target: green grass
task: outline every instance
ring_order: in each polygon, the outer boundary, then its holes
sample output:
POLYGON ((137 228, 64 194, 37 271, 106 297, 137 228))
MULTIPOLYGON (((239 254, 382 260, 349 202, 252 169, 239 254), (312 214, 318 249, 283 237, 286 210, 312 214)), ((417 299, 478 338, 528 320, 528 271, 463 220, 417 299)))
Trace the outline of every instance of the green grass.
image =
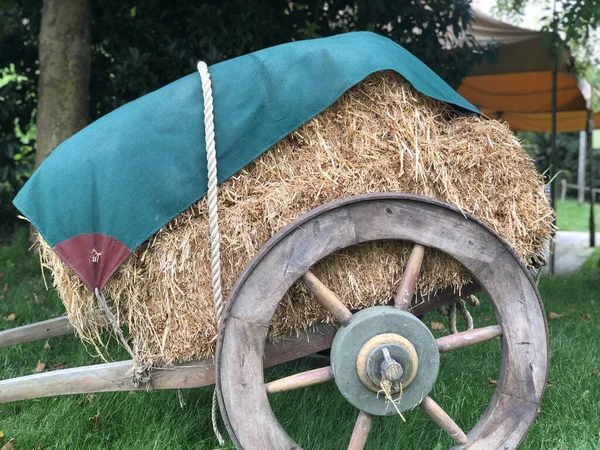
MULTIPOLYGON (((183 391, 187 405, 182 409, 174 391, 99 394, 88 402, 86 394, 33 400, 0 405, 0 430, 7 438, 16 437, 16 449, 105 449, 213 449, 218 447, 210 426, 211 387, 183 391), (91 425, 88 419, 99 412, 101 419, 99 425, 91 425)), ((598 250, 580 271, 568 278, 541 279, 540 289, 547 311, 565 315, 549 322, 551 357, 548 387, 538 416, 523 445, 522 449, 599 449, 600 443, 600 279, 597 265, 600 255, 598 250)), ((305 449, 346 448, 357 411, 344 401, 332 382, 312 388, 274 395, 271 399, 273 409, 285 428, 305 449)), ((500 344, 494 340, 467 349, 442 355, 440 376, 431 394, 463 429, 470 429, 487 406, 499 372, 500 344)), ((0 318, 15 313, 15 321, 0 320, 0 330, 57 316, 64 311, 56 295, 45 290, 37 259, 26 253, 26 234, 19 233, 10 247, 0 248, 0 318)), ((102 362, 72 335, 49 339, 50 349, 44 348, 45 341, 0 349, 0 379, 31 374, 40 360, 50 369, 55 364, 66 364, 71 367, 102 362)), ((407 423, 402 423, 398 417, 376 418, 367 449, 438 449, 451 447, 451 441, 418 408, 406 413, 407 423)), ((491 307, 484 305, 472 310, 476 324, 482 326, 494 323, 491 307)), ((308 362, 303 361, 267 371, 269 380, 308 367, 308 362)), ((116 347, 111 353, 115 359, 126 358, 116 347)), ((429 320, 442 321, 436 314, 431 314, 429 320)))
MULTIPOLYGON (((557 225, 559 230, 568 231, 589 231, 590 204, 589 202, 579 205, 575 199, 567 198, 565 201, 557 200, 556 208, 557 214, 557 225)), ((595 204, 595 218, 596 230, 600 230, 600 204, 595 204)))

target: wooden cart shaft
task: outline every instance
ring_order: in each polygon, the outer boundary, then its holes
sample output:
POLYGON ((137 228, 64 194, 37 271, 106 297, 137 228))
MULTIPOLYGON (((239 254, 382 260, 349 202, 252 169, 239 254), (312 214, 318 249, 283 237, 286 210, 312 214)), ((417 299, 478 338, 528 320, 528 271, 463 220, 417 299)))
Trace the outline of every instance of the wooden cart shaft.
MULTIPOLYGON (((133 386, 129 374, 133 364, 131 360, 65 369, 9 379, 0 381, 0 403, 4 403, 29 399, 62 395, 141 390, 194 388, 212 385, 215 381, 214 362, 211 358, 172 366, 152 369, 152 382, 133 386)), ((275 342, 267 344, 265 350, 265 367, 269 367, 303 357, 329 348, 336 331, 332 325, 321 324, 307 332, 291 333, 275 342)), ((0 332, 0 347, 8 346, 73 333, 74 329, 66 317, 60 317, 0 332)), ((413 299, 413 306, 409 309, 415 315, 420 316, 457 301, 457 296, 453 291, 447 290, 432 295, 424 299, 413 299)), ((480 290, 476 283, 463 287, 462 295, 469 295, 480 290)))
MULTIPOLYGON (((152 369, 152 382, 135 387, 130 381, 129 372, 132 367, 132 361, 122 361, 53 371, 0 381, 0 403, 5 403, 22 400, 60 395, 139 390, 192 388, 212 385, 215 381, 214 360, 210 358, 169 367, 152 369)), ((276 342, 268 343, 265 350, 265 366, 270 367, 303 357, 322 350, 329 348, 335 334, 335 328, 330 325, 322 324, 315 327, 310 331, 286 335, 276 342)))

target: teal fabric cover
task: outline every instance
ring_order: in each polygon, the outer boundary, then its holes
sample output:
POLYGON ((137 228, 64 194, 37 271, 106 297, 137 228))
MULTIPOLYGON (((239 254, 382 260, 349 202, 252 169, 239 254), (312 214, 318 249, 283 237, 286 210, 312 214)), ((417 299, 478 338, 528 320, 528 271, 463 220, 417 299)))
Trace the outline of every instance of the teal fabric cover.
MULTIPOLYGON (((81 234, 101 233, 117 240, 133 251, 160 228, 204 195, 207 190, 206 156, 204 143, 203 100, 198 72, 187 76, 121 107, 93 123, 57 147, 25 185, 14 200, 14 204, 33 224, 52 247, 81 234)), ((288 134, 331 105, 346 91, 374 72, 390 69, 402 74, 416 89, 433 98, 447 102, 465 111, 480 112, 413 55, 387 38, 369 32, 357 32, 327 38, 295 42, 266 49, 211 66, 209 70, 212 78, 219 182, 226 180, 288 134)))

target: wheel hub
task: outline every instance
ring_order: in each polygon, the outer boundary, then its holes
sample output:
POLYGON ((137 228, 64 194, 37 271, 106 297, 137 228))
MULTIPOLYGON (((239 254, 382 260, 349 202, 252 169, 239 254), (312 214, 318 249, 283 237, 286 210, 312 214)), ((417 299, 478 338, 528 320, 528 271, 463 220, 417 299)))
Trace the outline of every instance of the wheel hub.
POLYGON ((430 391, 437 377, 439 366, 439 354, 435 339, 427 327, 413 315, 389 306, 377 306, 355 313, 350 323, 339 330, 332 345, 331 355, 333 372, 338 389, 349 402, 361 410, 374 415, 389 415, 397 413, 396 407, 401 411, 405 411, 417 405, 430 391))
POLYGON ((391 383, 391 392, 396 393, 410 385, 416 376, 418 368, 418 357, 413 345, 401 335, 393 333, 385 333, 373 336, 360 350, 357 360, 356 369, 361 382, 369 389, 374 392, 381 391, 384 379, 391 383))

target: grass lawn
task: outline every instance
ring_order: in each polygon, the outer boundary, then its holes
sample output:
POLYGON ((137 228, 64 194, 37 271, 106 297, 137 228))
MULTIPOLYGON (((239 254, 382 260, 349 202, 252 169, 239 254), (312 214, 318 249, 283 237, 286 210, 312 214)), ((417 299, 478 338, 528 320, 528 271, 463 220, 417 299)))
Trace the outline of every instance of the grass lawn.
MULTIPOLYGON (((176 393, 169 391, 100 394, 96 396, 78 395, 32 400, 0 405, 0 432, 5 443, 11 436, 16 438, 15 449, 213 449, 218 447, 210 426, 211 388, 184 390, 185 407, 181 409, 176 393), (100 421, 89 420, 99 413, 100 421)), ((579 272, 567 278, 541 279, 540 289, 547 311, 565 315, 549 321, 551 352, 549 383, 538 417, 523 445, 522 449, 599 449, 600 444, 600 282, 597 266, 600 255, 598 250, 579 272)), ((332 381, 316 387, 271 396, 272 407, 287 431, 306 449, 327 449, 346 448, 357 411, 342 399, 332 381)), ((499 372, 500 342, 494 340, 462 350, 443 354, 439 379, 431 395, 455 420, 464 430, 470 429, 487 406, 499 372)), ((55 293, 46 291, 37 259, 26 251, 26 236, 20 233, 11 246, 0 248, 0 330, 58 316, 63 310, 55 293)), ((0 349, 0 379, 32 374, 40 361, 48 371, 56 365, 75 366, 102 362, 72 335, 43 341, 0 349)), ((367 449, 448 449, 452 442, 418 408, 406 413, 407 423, 394 416, 376 419, 367 445, 367 449)), ((494 323, 492 309, 485 303, 472 311, 476 324, 482 326, 494 323)), ((270 379, 307 367, 307 361, 270 370, 265 376, 270 379)), ((116 359, 125 359, 124 353, 115 347, 111 355, 116 359)), ((443 321, 434 312, 428 320, 443 321)), ((441 336, 448 332, 443 330, 435 332, 441 336)))
MULTIPOLYGON (((574 198, 566 198, 565 201, 557 200, 556 208, 557 214, 557 225, 559 230, 568 231, 589 231, 589 219, 590 203, 586 202, 580 206, 574 198)), ((595 219, 596 231, 600 230, 600 204, 595 204, 595 219)))

